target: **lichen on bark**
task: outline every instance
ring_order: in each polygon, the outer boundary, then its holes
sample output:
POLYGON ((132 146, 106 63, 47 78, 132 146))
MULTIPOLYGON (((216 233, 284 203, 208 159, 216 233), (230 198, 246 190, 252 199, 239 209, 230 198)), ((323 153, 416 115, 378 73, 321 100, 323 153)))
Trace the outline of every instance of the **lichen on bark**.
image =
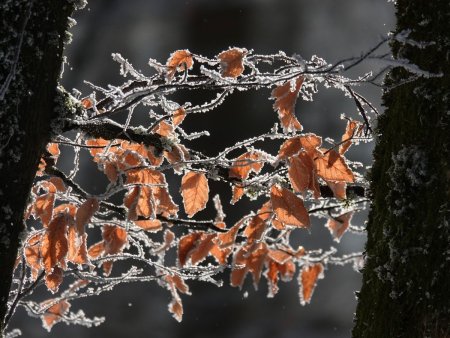
POLYGON ((13 267, 20 244, 20 237, 24 230, 23 215, 39 159, 50 136, 52 120, 56 118, 55 102, 56 90, 61 70, 66 33, 70 22, 69 18, 76 6, 82 5, 82 2, 65 0, 56 1, 50 0, 33 1, 25 0, 4 0, 0 6, 0 21, 2 25, 0 32, 1 49, 0 56, 0 123, 2 127, 0 133, 0 282, 0 335, 4 333, 8 308, 7 304, 12 278, 13 267))
POLYGON ((363 285, 360 293, 353 333, 353 337, 448 337, 450 312, 448 299, 450 260, 450 122, 448 89, 450 85, 449 67, 450 47, 450 4, 447 0, 427 1, 417 1, 397 0, 397 33, 408 38, 394 39, 391 46, 395 58, 414 64, 424 71, 422 75, 411 73, 400 67, 392 70, 386 78, 383 99, 386 110, 379 119, 376 132, 378 136, 374 153, 374 164, 370 175, 372 203, 367 229, 366 262, 363 272, 363 285))

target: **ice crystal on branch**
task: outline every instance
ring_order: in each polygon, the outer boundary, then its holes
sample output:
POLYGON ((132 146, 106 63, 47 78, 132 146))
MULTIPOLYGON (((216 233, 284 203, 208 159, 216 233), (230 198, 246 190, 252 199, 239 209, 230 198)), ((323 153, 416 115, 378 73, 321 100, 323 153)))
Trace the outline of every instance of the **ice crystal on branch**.
POLYGON ((323 277, 328 265, 359 261, 360 254, 339 257, 334 248, 324 253, 320 250, 306 250, 301 246, 293 247, 290 238, 292 232, 307 227, 312 233, 311 217, 326 217, 326 224, 335 240, 339 240, 351 226, 350 221, 358 205, 366 201, 360 173, 354 171, 355 165, 346 158, 349 148, 360 141, 370 139, 370 103, 352 88, 366 80, 345 78, 340 64, 332 65, 315 56, 308 62, 298 56, 290 57, 281 52, 270 55, 260 55, 236 46, 210 59, 186 50, 174 51, 164 64, 150 58, 149 64, 156 73, 148 75, 136 69, 118 53, 112 58, 120 64, 120 73, 128 79, 122 85, 103 88, 90 84, 93 91, 80 100, 77 115, 64 120, 64 134, 56 136, 43 155, 25 218, 40 224, 29 233, 17 262, 16 288, 11 294, 10 307, 24 306, 31 315, 40 317, 48 330, 58 321, 88 325, 99 325, 101 318, 87 319, 82 312, 70 313, 72 300, 109 291, 121 283, 156 281, 172 295, 168 308, 177 321, 181 321, 183 313, 182 295, 190 295, 188 284, 193 279, 221 285, 216 274, 227 268, 231 273, 231 286, 242 287, 248 273, 252 276, 255 289, 263 277, 269 285, 269 298, 277 293, 279 280, 287 282, 298 276, 300 303, 309 303, 318 279, 323 277), (259 90, 263 88, 269 89, 266 118, 272 118, 276 126, 266 133, 242 140, 210 157, 187 144, 192 138, 208 138, 208 131, 185 132, 181 127, 191 114, 207 113, 220 105, 235 91, 259 90), (301 118, 302 100, 311 100, 321 84, 337 88, 355 100, 355 109, 361 120, 348 119, 347 126, 342 126, 342 140, 326 148, 322 143, 322 137, 302 129, 301 118), (233 205, 246 198, 256 200, 259 208, 244 213, 234 225, 228 222, 219 195, 212 199, 209 184, 212 180, 231 188, 233 205), (78 160, 81 155, 93 161, 109 182, 102 193, 92 195, 72 179, 81 174, 78 160), (175 101, 173 94, 183 90, 202 92, 215 91, 216 97, 197 104, 175 101), (76 153, 73 170, 67 176, 56 164, 59 155, 72 147, 76 153), (49 300, 39 303, 30 300, 32 291, 44 286, 51 292, 49 300), (138 107, 148 111, 146 122, 140 126, 131 126, 132 116, 138 107), (204 209, 215 209, 216 219, 205 219, 204 209), (267 144, 279 148, 274 154, 263 150, 267 144), (128 115, 125 123, 116 122, 120 112, 128 115), (180 190, 176 191, 169 183, 178 179, 180 190), (120 196, 122 204, 112 203, 120 196), (116 267, 120 260, 125 269, 116 267))

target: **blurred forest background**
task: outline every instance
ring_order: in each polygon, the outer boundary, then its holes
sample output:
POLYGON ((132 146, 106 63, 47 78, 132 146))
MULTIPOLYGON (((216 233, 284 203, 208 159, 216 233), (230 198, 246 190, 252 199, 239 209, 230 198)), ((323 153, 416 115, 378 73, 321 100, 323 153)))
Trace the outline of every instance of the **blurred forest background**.
MULTIPOLYGON (((62 82, 67 89, 77 88, 85 96, 91 92, 82 81, 87 80, 99 86, 120 85, 124 80, 119 74, 119 67, 111 58, 111 53, 118 52, 146 75, 152 71, 147 64, 149 57, 164 63, 172 51, 186 48, 196 53, 211 57, 230 47, 245 47, 261 54, 282 51, 289 55, 296 53, 309 60, 314 54, 332 63, 347 57, 356 56, 372 47, 394 27, 394 5, 384 0, 231 0, 223 1, 201 0, 91 0, 87 8, 75 14, 78 24, 71 30, 75 38, 65 51, 69 62, 65 66, 62 82)), ((24 337, 119 337, 188 338, 229 337, 236 338, 349 337, 356 304, 355 293, 359 288, 361 276, 350 266, 330 266, 325 272, 325 278, 319 281, 310 305, 302 307, 299 302, 297 282, 280 283, 280 293, 273 299, 266 298, 267 288, 263 278, 258 291, 254 290, 249 276, 242 291, 228 286, 228 275, 223 273, 224 286, 220 288, 210 284, 189 281, 193 296, 183 296, 184 312, 183 323, 176 322, 167 310, 170 294, 155 283, 121 285, 112 292, 74 302, 72 309, 82 308, 88 316, 106 316, 106 322, 99 327, 89 328, 57 324, 49 335, 41 326, 41 320, 29 318, 23 309, 19 309, 9 328, 20 327, 24 337)), ((255 92, 234 93, 218 110, 188 117, 182 126, 188 131, 208 130, 212 136, 190 143, 195 149, 214 154, 237 141, 269 130, 276 121, 269 90, 255 92)), ((357 117, 353 101, 336 90, 321 87, 313 102, 297 101, 296 113, 306 132, 314 132, 325 137, 340 138, 346 122, 339 119, 340 114, 357 117)), ((308 249, 337 247, 342 254, 363 250, 365 236, 346 233, 340 243, 333 242, 328 230, 324 227, 325 219, 313 223, 310 234, 302 232, 294 239, 308 249)), ((82 159, 77 181, 91 193, 103 191, 106 181, 87 157, 82 159)), ((235 207, 225 207, 229 227, 249 208, 256 209, 254 204, 244 197, 235 207)), ((349 152, 348 157, 369 166, 372 146, 363 144, 349 152)), ((358 90, 380 109, 381 88, 366 86, 358 90)), ((175 99, 179 102, 204 100, 203 94, 182 93, 175 99)), ((220 192, 223 203, 230 200, 230 190, 211 185, 211 196, 220 192)), ((73 155, 63 153, 59 165, 67 172, 72 168, 73 155)), ((350 75, 361 74, 377 67, 376 63, 365 62, 350 75)), ((354 225, 363 225, 366 214, 362 212, 352 219, 354 225)), ((170 188, 174 196, 178 190, 179 177, 170 188)), ((133 124, 143 123, 145 119, 135 116, 133 124)))

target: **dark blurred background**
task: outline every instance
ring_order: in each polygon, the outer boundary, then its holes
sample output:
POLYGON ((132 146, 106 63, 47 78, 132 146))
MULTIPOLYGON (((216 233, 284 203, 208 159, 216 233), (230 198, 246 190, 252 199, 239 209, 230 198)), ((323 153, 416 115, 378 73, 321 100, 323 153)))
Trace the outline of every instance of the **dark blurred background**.
MULTIPOLYGON (((179 1, 175 0, 92 0, 86 8, 74 15, 78 23, 72 30, 74 38, 66 53, 68 59, 62 81, 67 90, 76 88, 88 96, 91 90, 82 82, 86 80, 101 86, 123 83, 117 64, 112 61, 110 53, 119 52, 143 73, 150 74, 152 70, 147 66, 148 58, 154 58, 163 63, 174 50, 187 48, 196 53, 211 57, 230 47, 245 47, 259 53, 273 53, 281 50, 290 55, 296 53, 308 59, 315 54, 332 63, 347 57, 356 56, 372 47, 393 27, 394 11, 393 5, 383 0, 230 0, 226 1, 198 0, 179 1)), ((20 327, 24 337, 153 337, 158 338, 205 337, 260 338, 271 337, 290 338, 349 337, 356 303, 354 292, 360 288, 360 275, 349 266, 340 267, 328 266, 324 279, 319 281, 310 305, 302 307, 299 302, 297 282, 280 283, 280 293, 273 299, 266 298, 267 290, 265 279, 261 281, 259 290, 255 292, 249 277, 242 291, 228 286, 228 275, 223 275, 226 284, 220 288, 209 284, 189 281, 193 296, 183 296, 184 312, 183 323, 177 323, 166 309, 171 295, 155 283, 122 285, 110 293, 97 297, 74 302, 72 309, 82 308, 88 316, 106 316, 106 322, 99 327, 89 328, 57 324, 49 334, 42 328, 40 320, 28 317, 23 309, 18 310, 10 328, 20 327)), ((212 154, 239 140, 268 131, 276 121, 267 89, 257 92, 235 93, 218 109, 203 115, 189 116, 182 126, 188 131, 210 130, 211 138, 192 142, 191 147, 212 154)), ((345 122, 339 119, 340 114, 357 117, 353 102, 336 90, 321 87, 313 102, 298 101, 296 110, 305 132, 314 132, 324 136, 339 138, 345 127, 345 122)), ((338 247, 340 253, 362 251, 365 237, 347 232, 339 244, 333 242, 322 218, 313 224, 310 234, 302 231, 295 239, 308 249, 338 247)), ((91 192, 102 192, 106 181, 101 174, 96 174, 88 160, 83 159, 77 181, 91 192)), ((226 209, 229 226, 254 205, 245 198, 234 207, 226 209)), ((349 152, 348 158, 370 165, 371 145, 362 145, 349 152)), ((357 89, 379 108, 381 89, 372 86, 357 89)), ((229 188, 213 185, 211 195, 221 192, 223 203, 230 199, 229 188)), ((361 74, 378 66, 374 63, 365 62, 349 75, 361 74)), ((61 158, 60 165, 67 172, 72 166, 71 154, 61 158)), ((179 103, 199 100, 201 96, 192 97, 182 94, 177 99, 179 103)), ((353 224, 363 226, 366 215, 362 213, 354 218, 353 224)), ((174 195, 178 190, 178 181, 171 179, 171 191, 174 195)), ((145 123, 145 119, 138 116, 133 119, 134 124, 145 123)))

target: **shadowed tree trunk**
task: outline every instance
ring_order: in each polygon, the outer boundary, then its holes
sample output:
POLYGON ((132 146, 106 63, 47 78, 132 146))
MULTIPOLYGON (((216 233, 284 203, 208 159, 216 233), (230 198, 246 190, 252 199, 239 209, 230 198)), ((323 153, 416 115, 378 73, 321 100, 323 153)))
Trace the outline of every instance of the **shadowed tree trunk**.
POLYGON ((449 337, 449 295, 450 247, 449 243, 450 199, 450 98, 449 94, 450 82, 449 70, 450 66, 450 4, 449 0, 419 1, 397 0, 397 37, 391 48, 395 57, 416 65, 425 72, 422 77, 397 67, 386 77, 386 91, 383 98, 386 110, 378 122, 378 138, 374 154, 374 163, 371 175, 372 208, 367 229, 366 262, 353 333, 353 337, 449 337))
POLYGON ((38 1, 22 0, 4 0, 0 6, 0 87, 0 266, 0 334, 4 333, 8 296, 11 285, 13 268, 24 231, 23 216, 39 160, 50 137, 52 120, 58 116, 58 106, 64 105, 63 95, 58 94, 57 87, 62 65, 64 45, 69 38, 67 31, 69 24, 69 18, 75 7, 83 5, 83 1, 59 0, 42 0, 38 1))

